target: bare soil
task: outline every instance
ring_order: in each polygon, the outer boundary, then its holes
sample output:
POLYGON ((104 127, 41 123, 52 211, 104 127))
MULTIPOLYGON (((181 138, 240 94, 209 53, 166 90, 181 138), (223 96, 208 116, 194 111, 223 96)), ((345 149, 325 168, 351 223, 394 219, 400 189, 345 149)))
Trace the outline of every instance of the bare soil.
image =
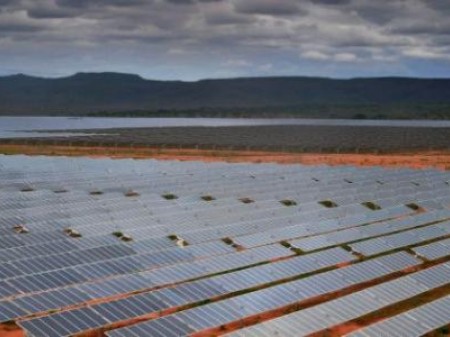
POLYGON ((405 167, 418 169, 431 167, 444 170, 450 169, 450 151, 429 151, 388 154, 322 153, 289 153, 257 151, 181 149, 163 149, 147 147, 135 147, 131 148, 121 147, 110 147, 43 145, 5 145, 0 145, 0 153, 7 154, 70 156, 79 156, 144 159, 151 158, 162 160, 196 161, 213 162, 221 161, 230 162, 245 162, 258 163, 273 162, 283 164, 293 164, 298 163, 308 165, 317 165, 321 164, 334 165, 405 167))
POLYGON ((23 331, 16 325, 12 323, 10 324, 0 324, 0 336, 3 337, 24 337, 25 335, 23 331))

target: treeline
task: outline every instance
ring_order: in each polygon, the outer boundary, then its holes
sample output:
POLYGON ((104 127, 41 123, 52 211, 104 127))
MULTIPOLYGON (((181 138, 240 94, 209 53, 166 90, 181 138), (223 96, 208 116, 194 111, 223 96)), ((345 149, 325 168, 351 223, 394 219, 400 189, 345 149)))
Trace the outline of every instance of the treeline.
POLYGON ((146 110, 112 111, 101 111, 93 113, 84 114, 84 116, 97 117, 192 117, 219 118, 320 118, 343 119, 415 119, 438 120, 450 120, 450 104, 307 104, 299 106, 271 107, 245 107, 227 108, 207 107, 191 109, 168 109, 146 110))

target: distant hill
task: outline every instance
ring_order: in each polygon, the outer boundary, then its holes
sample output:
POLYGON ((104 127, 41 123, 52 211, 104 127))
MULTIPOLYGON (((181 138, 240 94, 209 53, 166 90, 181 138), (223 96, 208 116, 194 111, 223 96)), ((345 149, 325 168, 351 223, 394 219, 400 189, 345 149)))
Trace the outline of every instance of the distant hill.
MULTIPOLYGON (((333 114, 334 111, 350 111, 354 116, 364 118, 369 111, 369 116, 398 107, 407 118, 410 110, 417 114, 417 110, 427 113, 427 107, 431 107, 450 119, 450 79, 379 78, 353 79, 348 80, 304 77, 283 77, 220 79, 203 80, 194 82, 146 80, 136 75, 113 73, 79 73, 69 77, 49 79, 20 75, 0 77, 0 115, 67 115, 104 114, 169 115, 181 112, 210 115, 231 114, 237 110, 250 112, 256 116, 260 113, 273 116, 279 111, 280 115, 299 114, 316 111, 318 117, 333 114)), ((307 117, 316 116, 311 113, 307 117)))

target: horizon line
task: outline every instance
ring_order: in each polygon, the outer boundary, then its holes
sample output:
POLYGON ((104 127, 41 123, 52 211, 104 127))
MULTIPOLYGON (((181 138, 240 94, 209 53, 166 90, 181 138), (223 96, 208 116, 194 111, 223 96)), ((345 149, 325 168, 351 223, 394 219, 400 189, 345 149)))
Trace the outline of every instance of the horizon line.
POLYGON ((54 76, 32 75, 20 72, 11 74, 0 75, 0 78, 17 77, 26 77, 39 79, 52 80, 68 79, 69 78, 81 75, 116 75, 133 76, 146 81, 173 82, 178 82, 193 83, 205 81, 235 80, 244 79, 288 79, 293 78, 316 79, 334 80, 343 81, 359 80, 382 79, 400 79, 423 80, 450 80, 450 77, 437 77, 415 76, 386 75, 380 76, 331 77, 325 76, 297 75, 281 75, 259 76, 247 76, 225 77, 219 77, 203 78, 195 80, 169 79, 162 79, 148 78, 136 73, 131 73, 115 71, 81 71, 66 75, 54 76))

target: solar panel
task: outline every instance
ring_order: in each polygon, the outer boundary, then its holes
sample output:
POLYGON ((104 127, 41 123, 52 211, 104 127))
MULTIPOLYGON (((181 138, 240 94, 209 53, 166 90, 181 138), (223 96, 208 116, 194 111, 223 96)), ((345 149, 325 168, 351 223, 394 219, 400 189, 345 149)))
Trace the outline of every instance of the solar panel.
MULTIPOLYGON (((340 231, 289 241, 292 246, 308 251, 364 239, 377 235, 387 234, 391 232, 410 228, 425 224, 429 222, 429 216, 423 220, 424 216, 420 214, 410 216, 405 219, 391 220, 384 222, 367 225, 356 228, 351 228, 340 231)), ((440 236, 445 235, 440 229, 440 227, 432 228, 428 227, 425 231, 418 232, 414 232, 414 235, 421 236, 423 240, 440 236)), ((398 247, 404 246, 417 241, 410 237, 409 241, 401 242, 392 242, 392 244, 398 247)), ((442 221, 447 219, 450 214, 445 214, 437 213, 433 221, 442 221)), ((367 246, 368 252, 378 252, 375 247, 372 249, 367 246)), ((383 244, 383 238, 378 241, 374 240, 375 245, 379 243, 383 244)), ((404 241, 408 235, 404 238, 402 234, 400 237, 404 241)), ((354 247, 360 247, 357 243, 354 247)), ((389 241, 385 243, 389 245, 389 241)), ((371 246, 371 243, 366 244, 371 246)))
MULTIPOLYGON (((91 306, 91 308, 112 322, 129 319, 167 309, 197 302, 258 286, 294 276, 303 274, 353 260, 353 256, 342 249, 333 249, 310 255, 294 257, 290 259, 271 264, 256 267, 189 283, 180 284, 174 287, 159 290, 149 293, 144 293, 105 303, 91 306)), ((22 301, 13 301, 20 305, 22 301)), ((33 302, 37 300, 34 295, 33 302)))
POLYGON ((413 337, 420 337, 450 323, 450 297, 448 296, 442 298, 397 315, 386 319, 346 335, 349 337, 377 337, 381 335, 396 336, 401 336, 405 335, 413 337))
POLYGON ((299 280, 256 291, 236 297, 190 309, 173 315, 139 324, 128 328, 120 329, 109 332, 108 336, 116 337, 133 335, 140 331, 151 336, 148 331, 154 331, 157 325, 164 324, 167 317, 185 322, 199 331, 218 326, 241 319, 247 316, 253 316, 313 297, 338 290, 354 284, 374 279, 412 265, 416 265, 418 261, 404 253, 396 253, 393 264, 396 268, 385 265, 384 261, 392 256, 384 257, 338 269, 299 280), (221 310, 228 312, 226 316, 218 316, 213 314, 221 310), (200 320, 199 317, 210 317, 205 320, 200 320), (351 275, 359 275, 357 280, 351 275))
MULTIPOLYGON (((31 336, 62 336, 102 329, 113 329, 111 333, 123 331, 139 337, 144 335, 177 336, 240 320, 326 294, 335 300, 339 290, 354 286, 367 287, 372 282, 382 282, 382 277, 421 263, 410 250, 366 260, 349 251, 348 245, 369 254, 378 254, 411 246, 418 255, 430 260, 448 256, 447 240, 429 241, 444 238, 450 234, 450 220, 449 173, 435 170, 422 170, 290 165, 213 163, 143 160, 0 156, 0 322, 10 320, 21 322, 31 336), (130 325, 135 318, 146 319, 149 314, 163 314, 160 318, 134 326, 131 330, 114 329, 114 324, 130 325), (378 205, 382 209, 372 210, 361 204, 368 201, 378 205), (419 210, 404 205, 417 203, 419 210), (293 200, 287 207, 281 200, 293 200), (169 316, 175 309, 182 310, 169 316)), ((384 305, 445 283, 448 276, 446 264, 434 273, 418 274, 405 281, 378 288, 359 300, 368 304, 364 308, 357 302, 336 301, 337 311, 323 315, 323 310, 303 312, 309 323, 293 329, 290 325, 278 326, 283 335, 307 332, 347 319, 379 305, 384 305)), ((260 335, 268 335, 269 330, 259 330, 260 335)))
POLYGON ((82 308, 73 311, 63 312, 48 317, 44 317, 40 320, 25 320, 20 322, 20 325, 29 332, 32 336, 40 336, 57 337, 70 336, 81 327, 86 331, 91 330, 106 325, 108 321, 89 308, 82 308), (75 321, 79 326, 68 325, 67 320, 75 321))
POLYGON ((368 256, 395 249, 415 244, 432 239, 438 238, 446 235, 445 231, 436 225, 434 225, 424 228, 412 229, 412 230, 368 240, 352 244, 349 246, 354 250, 368 256))
POLYGON ((437 259, 445 256, 450 255, 450 239, 444 239, 446 240, 441 240, 436 242, 421 246, 413 248, 413 251, 417 254, 431 260, 437 259))
MULTIPOLYGON (((269 335, 280 335, 283 330, 283 336, 305 336, 365 315, 400 301, 417 295, 433 288, 434 287, 428 287, 414 281, 415 273, 392 281, 386 282, 349 295, 290 314, 250 327, 242 329, 226 335, 235 337, 240 336, 259 336, 260 331, 264 331, 269 335), (309 325, 304 324, 311 316, 319 318, 309 325), (286 334, 286 326, 294 333, 286 334)), ((418 273, 425 277, 436 273, 440 266, 430 268, 418 273)), ((392 336, 384 330, 379 330, 373 336, 387 335, 392 336)), ((126 336, 112 333, 111 336, 126 336)), ((443 266, 443 268, 450 270, 448 265, 443 266)), ((450 282, 450 278, 447 274, 447 283, 450 282)))

